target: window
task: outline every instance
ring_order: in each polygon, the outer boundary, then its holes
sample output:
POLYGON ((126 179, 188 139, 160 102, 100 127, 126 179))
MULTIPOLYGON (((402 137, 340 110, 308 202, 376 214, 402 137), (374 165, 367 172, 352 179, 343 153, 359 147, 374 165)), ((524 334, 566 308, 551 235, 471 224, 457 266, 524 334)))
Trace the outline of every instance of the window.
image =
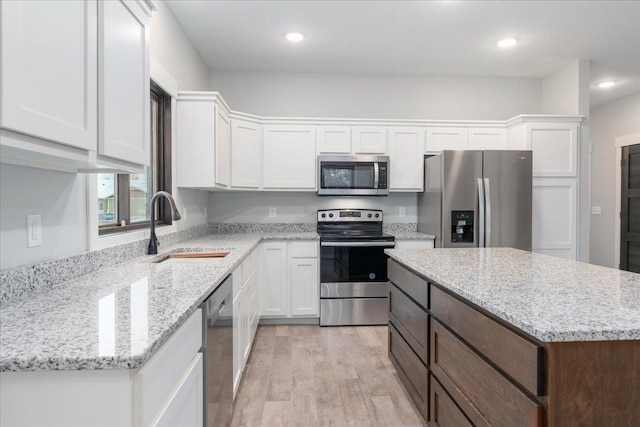
MULTIPOLYGON (((171 191, 171 97, 152 81, 151 86, 150 106, 151 118, 151 154, 150 165, 146 167, 144 173, 138 174, 98 174, 98 208, 99 234, 102 235, 148 227, 150 218, 148 207, 149 199, 155 192, 160 190, 171 191)), ((168 204, 163 198, 161 203, 156 204, 156 224, 171 224, 171 216, 168 204)))

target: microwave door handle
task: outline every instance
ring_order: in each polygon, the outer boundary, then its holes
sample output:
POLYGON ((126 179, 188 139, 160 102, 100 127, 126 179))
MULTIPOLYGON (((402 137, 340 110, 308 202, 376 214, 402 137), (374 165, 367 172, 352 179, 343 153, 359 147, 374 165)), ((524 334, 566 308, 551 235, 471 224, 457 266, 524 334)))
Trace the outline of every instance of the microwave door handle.
POLYGON ((477 247, 485 247, 485 205, 484 188, 482 179, 478 177, 477 181, 478 207, 479 214, 478 227, 478 242, 477 247))
POLYGON ((376 189, 380 188, 379 187, 379 166, 378 162, 374 162, 373 164, 374 168, 374 184, 373 188, 376 189))

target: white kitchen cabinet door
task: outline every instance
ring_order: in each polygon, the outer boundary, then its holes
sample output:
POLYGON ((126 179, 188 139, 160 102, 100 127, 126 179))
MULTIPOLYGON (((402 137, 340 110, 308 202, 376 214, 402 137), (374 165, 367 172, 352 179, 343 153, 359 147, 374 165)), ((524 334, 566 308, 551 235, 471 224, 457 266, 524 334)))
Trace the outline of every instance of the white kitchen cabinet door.
POLYGON ((388 149, 390 165, 390 191, 421 191, 423 184, 423 176, 424 162, 423 158, 424 146, 424 130, 421 128, 405 127, 390 127, 388 130, 388 149))
POLYGON ((177 102, 177 139, 176 143, 177 187, 208 189, 227 188, 230 181, 230 124, 227 110, 218 94, 214 92, 179 92, 177 102), (220 174, 217 169, 224 169, 220 174))
POLYGON ((242 375, 243 366, 242 335, 243 327, 242 323, 243 315, 242 317, 243 307, 243 293, 242 288, 233 299, 233 317, 232 321, 233 327, 232 326, 233 342, 233 398, 235 399, 242 375))
POLYGON ((98 42, 99 68, 98 72, 99 110, 98 154, 140 165, 148 165, 150 161, 150 83, 149 60, 149 18, 136 2, 114 1, 98 1, 98 42))
POLYGON ((396 240, 396 249, 430 249, 434 248, 434 240, 413 239, 409 240, 396 240))
POLYGON ((263 190, 280 190, 284 189, 299 190, 316 190, 316 168, 315 127, 306 125, 263 125, 263 190))
POLYGON ((158 419, 151 423, 150 426, 157 427, 172 427, 176 426, 187 427, 199 427, 203 425, 203 357, 201 353, 198 353, 191 364, 184 376, 180 381, 178 387, 173 392, 169 402, 163 409, 158 419))
POLYGON ((577 203, 577 178, 539 178, 533 180, 532 199, 532 250, 537 252, 573 260, 577 260, 577 228, 578 224, 577 203))
POLYGON ((242 291, 243 295, 242 318, 242 366, 243 372, 250 353, 252 342, 252 335, 251 331, 252 323, 252 316, 254 312, 252 305, 253 300, 255 300, 255 294, 257 290, 256 282, 257 278, 257 270, 254 270, 250 275, 242 291))
POLYGON ((353 150, 354 154, 386 154, 387 150, 386 129, 384 126, 355 126, 352 128, 353 150))
POLYGON ((261 176, 262 130, 260 125, 256 123, 237 119, 231 119, 231 188, 260 189, 261 176))
POLYGON ((286 242, 266 242, 262 244, 262 258, 260 264, 260 294, 261 316, 266 317, 271 316, 286 317, 289 313, 289 290, 287 260, 287 247, 286 242))
POLYGON ((467 128, 445 127, 432 127, 426 129, 426 142, 425 153, 437 153, 446 150, 464 150, 468 149, 468 133, 467 128))
POLYGON ((507 149, 507 132, 505 128, 468 128, 468 150, 503 150, 507 149))
POLYGON ((318 258, 294 258, 290 260, 291 315, 296 316, 306 316, 311 317, 319 315, 319 281, 318 258))
POLYGON ((216 153, 215 158, 215 168, 216 176, 215 183, 218 185, 227 187, 230 183, 231 177, 230 164, 231 166, 231 126, 230 119, 227 113, 223 108, 216 108, 215 125, 215 149, 216 153))
POLYGON ((318 153, 325 154, 329 154, 333 153, 338 154, 347 154, 351 153, 351 126, 317 126, 317 143, 318 153))
POLYGON ((96 2, 91 0, 65 1, 0 1, 0 95, 0 127, 77 148, 96 151, 97 146, 97 22, 96 2))
POLYGON ((533 177, 578 177, 578 140, 579 124, 574 122, 553 122, 549 123, 539 122, 525 123, 526 140, 527 148, 533 150, 533 177))

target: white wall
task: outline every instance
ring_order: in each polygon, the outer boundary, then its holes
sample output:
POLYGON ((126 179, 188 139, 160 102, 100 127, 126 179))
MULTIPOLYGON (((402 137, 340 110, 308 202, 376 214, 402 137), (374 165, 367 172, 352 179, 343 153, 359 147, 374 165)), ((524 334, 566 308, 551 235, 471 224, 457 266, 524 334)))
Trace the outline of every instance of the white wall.
POLYGON ((385 223, 417 223, 417 193, 393 193, 386 197, 321 197, 311 192, 247 192, 237 193, 213 192, 210 197, 208 210, 210 222, 237 223, 281 223, 285 222, 306 223, 313 223, 317 221, 316 213, 318 209, 345 208, 382 209, 385 223), (269 218, 269 207, 275 207, 277 214, 276 218, 269 218), (406 217, 399 217, 399 210, 400 206, 407 207, 406 217))
POLYGON ((150 41, 151 45, 151 56, 167 70, 178 83, 178 90, 206 90, 208 86, 208 68, 174 16, 163 0, 153 0, 158 10, 153 15, 151 21, 150 41))
POLYGON ((542 79, 542 96, 541 109, 544 114, 573 115, 580 115, 589 116, 589 81, 590 61, 586 60, 575 60, 546 77, 542 79))
MULTIPOLYGON (((0 168, 0 270, 77 254, 88 250, 89 233, 87 225, 87 180, 96 179, 95 175, 76 175, 2 164, 0 168), (26 214, 42 214, 42 247, 26 248, 26 214)), ((151 53, 157 63, 170 73, 176 81, 180 90, 206 90, 208 86, 208 69, 167 7, 162 1, 155 0, 158 11, 154 13, 151 23, 151 53)), ((181 190, 178 196, 181 211, 187 211, 187 219, 179 225, 178 229, 206 222, 207 193, 193 190, 181 190)))
POLYGON ((624 135, 640 132, 640 92, 592 109, 590 119, 590 140, 594 146, 591 157, 591 206, 602 206, 602 215, 591 215, 590 238, 590 263, 616 268, 614 264, 615 206, 615 184, 616 172, 615 149, 615 138, 624 135))
POLYGON ((0 164, 0 268, 3 269, 26 263, 43 261, 48 259, 71 255, 84 251, 86 247, 86 196, 84 176, 60 172, 55 172, 4 164, 0 164), (26 216, 30 214, 40 214, 42 221, 42 246, 27 249, 26 216))
POLYGON ((237 72, 211 72, 209 86, 211 90, 219 91, 233 110, 264 116, 354 118, 496 120, 504 120, 523 113, 541 114, 541 79, 437 76, 393 76, 293 73, 237 72))

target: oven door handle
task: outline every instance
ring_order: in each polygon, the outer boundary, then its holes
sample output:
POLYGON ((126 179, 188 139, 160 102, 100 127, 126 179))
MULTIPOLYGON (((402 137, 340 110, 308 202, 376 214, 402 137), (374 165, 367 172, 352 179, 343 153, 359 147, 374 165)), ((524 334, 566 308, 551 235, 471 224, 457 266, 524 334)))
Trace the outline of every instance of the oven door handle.
POLYGON ((352 241, 350 242, 321 242, 320 245, 324 247, 378 247, 395 248, 395 242, 391 242, 367 241, 352 241))

